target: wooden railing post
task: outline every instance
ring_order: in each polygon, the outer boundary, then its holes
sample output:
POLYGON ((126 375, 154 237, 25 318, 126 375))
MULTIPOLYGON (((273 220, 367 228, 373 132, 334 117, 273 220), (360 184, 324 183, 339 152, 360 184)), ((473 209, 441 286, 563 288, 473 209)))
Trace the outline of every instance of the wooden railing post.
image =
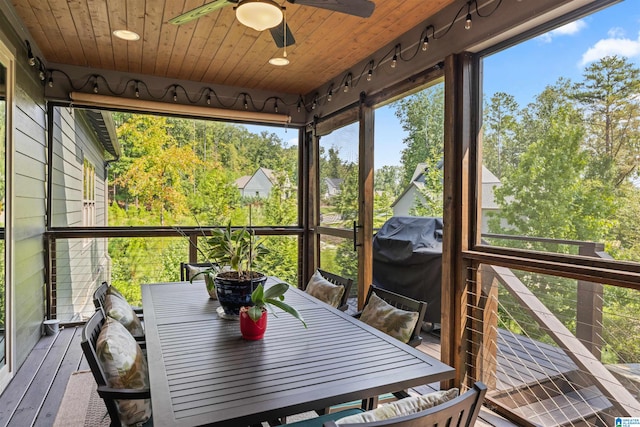
MULTIPOLYGON (((602 334, 603 308, 603 285, 598 283, 589 282, 581 280, 577 284, 576 330, 576 336, 587 349, 600 361, 603 342, 602 334)), ((597 252, 602 252, 604 248, 602 243, 590 243, 579 246, 579 255, 595 257, 597 252)))
POLYGON ((477 287, 480 291, 476 298, 475 306, 478 310, 478 316, 474 316, 474 320, 480 325, 473 329, 483 332, 477 334, 477 338, 472 341, 475 348, 475 366, 481 367, 477 379, 483 381, 492 391, 496 386, 498 335, 498 282, 494 270, 489 266, 485 265, 481 265, 477 278, 481 285, 477 287))
POLYGON ((198 235, 196 234, 189 234, 189 262, 192 263, 196 263, 198 262, 197 257, 198 251, 197 253, 198 235))

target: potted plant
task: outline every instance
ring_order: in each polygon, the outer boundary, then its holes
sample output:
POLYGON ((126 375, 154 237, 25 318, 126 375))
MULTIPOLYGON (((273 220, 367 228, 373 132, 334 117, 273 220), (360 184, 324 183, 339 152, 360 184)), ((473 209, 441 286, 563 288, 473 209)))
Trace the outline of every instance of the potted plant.
POLYGON ((266 248, 246 228, 232 229, 230 222, 225 228, 214 230, 207 240, 207 257, 222 268, 215 276, 214 282, 217 296, 224 313, 224 317, 237 318, 241 307, 251 305, 251 295, 258 286, 265 283, 267 278, 264 274, 252 270, 253 263, 261 256, 267 252, 266 248))
POLYGON ((284 302, 284 294, 288 289, 289 285, 285 283, 278 283, 265 290, 263 284, 259 284, 257 288, 252 292, 251 297, 252 306, 243 306, 240 310, 240 327, 243 338, 250 340, 257 340, 262 339, 267 327, 268 309, 273 312, 272 305, 277 307, 290 314, 300 320, 306 328, 307 326, 303 318, 297 310, 284 302))
POLYGON ((202 276, 205 282, 205 285, 210 298, 213 299, 217 299, 217 294, 215 284, 215 277, 218 273, 220 271, 220 267, 216 264, 212 263, 206 263, 211 265, 207 267, 193 267, 199 270, 189 278, 189 282, 192 283, 198 276, 202 276))

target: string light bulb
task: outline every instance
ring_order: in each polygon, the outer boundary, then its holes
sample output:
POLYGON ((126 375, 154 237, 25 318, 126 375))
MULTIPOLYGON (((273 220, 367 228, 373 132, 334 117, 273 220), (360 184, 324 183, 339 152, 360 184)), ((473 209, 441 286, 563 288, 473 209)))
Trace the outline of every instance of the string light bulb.
POLYGON ((428 35, 425 35, 422 46, 422 51, 427 51, 429 46, 429 42, 428 35))
POLYGON ((332 90, 329 90, 327 97, 327 101, 330 102, 332 101, 332 90))
POLYGON ((343 92, 346 93, 349 91, 349 82, 347 81, 346 80, 343 88, 343 92))
POLYGON ((248 105, 247 98, 246 94, 244 95, 243 96, 243 105, 245 110, 248 110, 248 105))
POLYGON ((28 64, 33 67, 34 66, 36 65, 36 61, 35 56, 34 56, 32 51, 31 46, 28 40, 25 40, 26 46, 27 44, 28 54, 28 64))
POLYGON ((207 97, 206 101, 207 105, 211 105, 211 91, 209 91, 207 95, 207 97))
POLYGON ((301 101, 299 98, 297 105, 297 112, 300 113, 301 111, 301 101))
POLYGON ((278 110, 278 106, 277 99, 275 99, 274 104, 274 110, 277 114, 278 110))
POLYGON ((50 74, 49 77, 48 81, 48 85, 49 87, 53 87, 54 85, 53 79, 52 78, 52 74, 50 74))
POLYGON ((370 82, 372 80, 373 70, 371 69, 370 68, 367 74, 366 80, 370 82))
POLYGON ((99 91, 98 83, 97 78, 97 76, 96 79, 94 82, 93 89, 93 91, 96 95, 99 91))
POLYGON ((315 110, 317 105, 317 100, 314 98, 312 105, 312 110, 315 110))
POLYGON ((139 86, 138 82, 136 80, 135 85, 135 97, 138 98, 140 97, 139 86))
POLYGON ((467 30, 471 29, 472 25, 472 19, 470 11, 471 6, 471 2, 470 0, 467 4, 468 8, 467 9, 467 13, 466 17, 465 26, 464 28, 467 30))
POLYGON ((177 102, 178 98, 177 100, 177 93, 175 88, 174 86, 173 93, 173 101, 176 102, 177 102))

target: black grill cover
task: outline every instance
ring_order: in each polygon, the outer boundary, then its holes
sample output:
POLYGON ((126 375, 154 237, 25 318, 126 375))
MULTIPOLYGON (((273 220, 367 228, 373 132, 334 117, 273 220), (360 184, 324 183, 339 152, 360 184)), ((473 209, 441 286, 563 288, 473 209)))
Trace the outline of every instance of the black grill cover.
POLYGON ((405 296, 424 301, 428 304, 424 321, 432 323, 441 323, 441 305, 442 239, 443 223, 441 218, 419 217, 392 217, 386 222, 373 238, 373 283, 378 286, 405 296))

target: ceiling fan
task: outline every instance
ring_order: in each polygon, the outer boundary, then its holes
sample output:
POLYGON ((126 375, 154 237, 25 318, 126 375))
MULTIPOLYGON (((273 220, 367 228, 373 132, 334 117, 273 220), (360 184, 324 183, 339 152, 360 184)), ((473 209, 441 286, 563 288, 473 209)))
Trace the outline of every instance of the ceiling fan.
MULTIPOLYGON (((218 9, 233 5, 236 12, 236 17, 240 23, 260 31, 269 29, 276 44, 280 48, 287 46, 295 44, 295 40, 287 24, 279 25, 283 19, 282 7, 272 0, 215 0, 168 20, 171 24, 180 25, 190 22, 218 9)), ((286 0, 288 3, 314 7, 366 18, 372 15, 376 4, 369 0, 286 0)))

